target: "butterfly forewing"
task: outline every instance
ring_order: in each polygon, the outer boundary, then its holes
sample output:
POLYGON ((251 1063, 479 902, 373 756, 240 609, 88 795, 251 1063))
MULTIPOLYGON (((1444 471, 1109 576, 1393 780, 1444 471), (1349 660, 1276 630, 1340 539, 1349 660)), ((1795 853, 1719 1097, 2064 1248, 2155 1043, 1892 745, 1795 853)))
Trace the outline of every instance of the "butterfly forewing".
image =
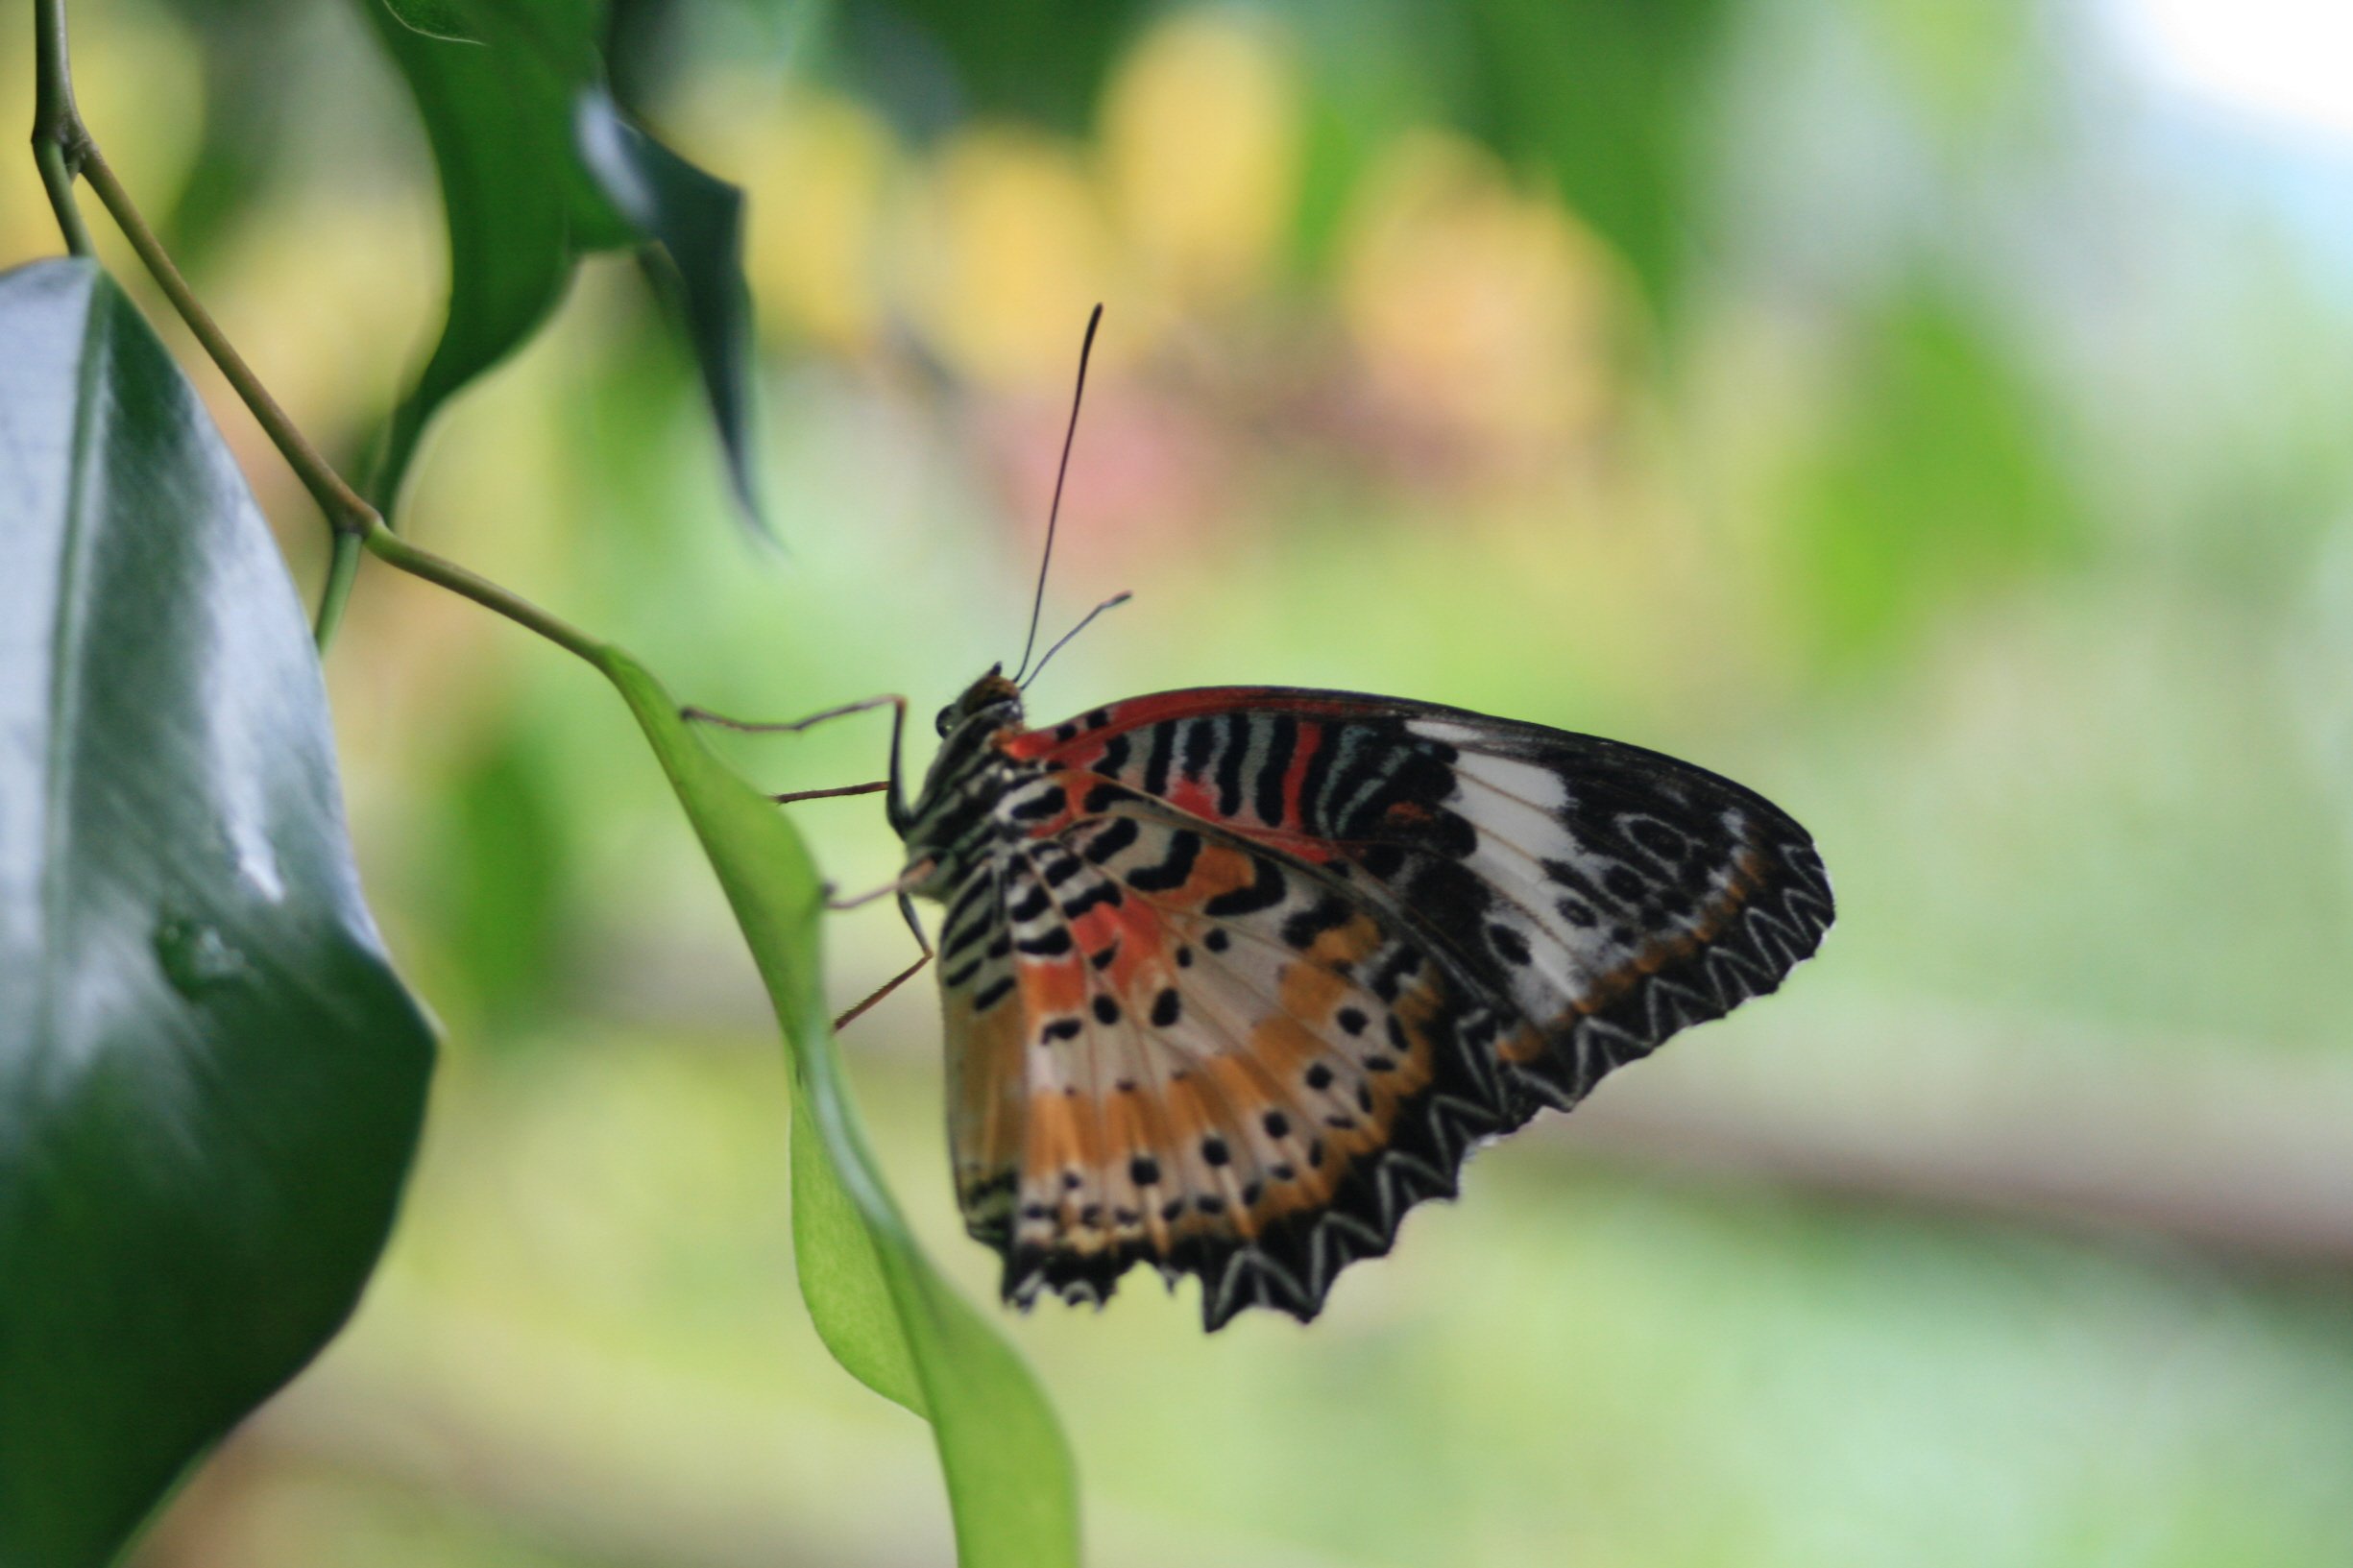
POLYGON ((1311 1317, 1346 1262, 1386 1250, 1407 1207, 1451 1192, 1469 1146, 1582 1096, 1605 1071, 1776 984, 1817 943, 1832 913, 1828 884, 1807 833, 1773 806, 1731 782, 1642 749, 1446 709, 1341 693, 1225 688, 1139 698, 1052 729, 1000 735, 993 850, 951 894, 941 948, 952 1068, 952 1140, 967 1223, 1007 1256, 1007 1294, 1024 1302, 1042 1288, 1099 1300, 1135 1261, 1201 1275, 1211 1327, 1252 1302, 1311 1317))

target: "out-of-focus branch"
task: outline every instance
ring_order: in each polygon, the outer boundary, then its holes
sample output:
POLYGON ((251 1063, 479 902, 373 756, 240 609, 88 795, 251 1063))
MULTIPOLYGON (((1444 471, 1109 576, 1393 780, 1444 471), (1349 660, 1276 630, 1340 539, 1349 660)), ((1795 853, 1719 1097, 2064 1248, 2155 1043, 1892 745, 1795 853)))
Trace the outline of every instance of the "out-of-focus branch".
POLYGON ((1666 1173, 1772 1183, 1853 1199, 2022 1222, 2083 1233, 2138 1234, 2253 1265, 2353 1269, 2353 1076, 2340 1064, 2246 1051, 2222 1059, 2171 1059, 2163 1052, 2057 1050, 2039 1073, 2016 1070, 2017 1053, 1986 1048, 1968 1071, 1933 1073, 1934 1085, 1906 1094, 1899 1081, 1781 1083, 1768 1092, 1686 1068, 1626 1073, 1543 1135, 1555 1148, 1666 1173))
POLYGON ((62 0, 36 0, 35 114, 32 141, 34 157, 65 243, 74 255, 88 256, 93 251, 91 238, 78 206, 73 187, 85 136, 74 101, 62 0))
MULTIPOLYGON (((2329 1057, 2181 1040, 2098 1039, 2081 1030, 1986 1017, 1955 1019, 1940 1001, 1821 1011, 1775 1035, 1713 1025, 1672 1042, 1652 1060, 1613 1074, 1569 1116, 1545 1116, 1513 1140, 1578 1160, 1635 1167, 1668 1179, 1759 1182, 1954 1216, 2011 1220, 2085 1234, 2140 1234, 2248 1264, 2353 1269, 2353 1067, 2329 1057), (1865 1080, 1848 1067, 1857 1053, 1775 1044, 1824 1033, 1904 1044, 1865 1080)), ((757 994, 737 985, 721 965, 679 933, 630 923, 596 939, 599 1014, 757 1029, 764 1021, 757 994)), ((858 1047, 865 1056, 904 1055, 910 1073, 936 1071, 930 1015, 911 1008, 906 1033, 884 1020, 858 1047)), ((859 996, 888 970, 851 942, 837 991, 859 996)))

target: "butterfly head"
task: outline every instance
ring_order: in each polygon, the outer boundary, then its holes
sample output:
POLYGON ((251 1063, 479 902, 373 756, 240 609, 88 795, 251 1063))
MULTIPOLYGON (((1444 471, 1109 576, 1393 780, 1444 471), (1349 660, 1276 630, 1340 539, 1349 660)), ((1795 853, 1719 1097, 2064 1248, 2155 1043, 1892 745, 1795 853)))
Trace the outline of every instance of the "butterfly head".
POLYGON ((934 723, 938 734, 943 738, 977 718, 987 717, 989 730, 1017 726, 1022 722, 1023 706, 1020 688, 1003 674, 1001 663, 994 664, 955 702, 939 711, 934 723))

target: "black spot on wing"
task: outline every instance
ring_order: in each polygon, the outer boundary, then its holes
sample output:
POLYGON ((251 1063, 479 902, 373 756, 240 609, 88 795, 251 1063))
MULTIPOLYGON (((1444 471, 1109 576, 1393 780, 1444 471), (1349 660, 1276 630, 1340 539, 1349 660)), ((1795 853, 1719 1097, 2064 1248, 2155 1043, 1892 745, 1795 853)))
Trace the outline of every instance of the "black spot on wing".
POLYGON ((1220 813, 1228 818, 1239 815, 1243 803, 1243 766, 1249 747, 1251 721, 1248 713, 1238 710, 1225 715, 1216 776, 1220 813))
POLYGON ((1132 845, 1140 835, 1140 830, 1133 818, 1122 816, 1112 819, 1090 837, 1083 851, 1085 858, 1092 863, 1100 865, 1132 845))
POLYGON ((1255 856, 1251 858, 1253 880, 1249 883, 1211 897, 1202 905, 1203 913, 1215 920, 1254 913, 1280 904, 1288 894, 1288 881, 1283 871, 1271 856, 1255 856))
POLYGON ((1190 832, 1179 831, 1170 834, 1167 852, 1160 862, 1127 873, 1125 879, 1129 886, 1140 892, 1161 892, 1180 887, 1189 879, 1202 845, 1201 835, 1190 832))
POLYGON ((1156 796, 1165 795, 1176 747, 1176 724, 1163 723, 1152 728, 1142 784, 1144 792, 1156 796))
POLYGON ((1257 769, 1253 783, 1253 807, 1260 820, 1270 825, 1280 825, 1285 821, 1283 784, 1296 752, 1298 736, 1298 721, 1291 715, 1281 713, 1269 724, 1266 754, 1257 769))
POLYGON ((1204 717, 1183 721, 1182 763, 1185 776, 1192 781, 1200 781, 1214 753, 1216 736, 1213 721, 1204 717))
POLYGON ((1327 894, 1315 904, 1289 916, 1282 924, 1279 933, 1282 943, 1296 950, 1306 950, 1323 932, 1346 924, 1355 911, 1349 902, 1334 894, 1327 894))
POLYGON ((1008 808, 1008 814, 1019 821, 1035 821, 1053 817, 1063 810, 1067 800, 1065 792, 1058 786, 1046 786, 1025 799, 1017 801, 1008 808))

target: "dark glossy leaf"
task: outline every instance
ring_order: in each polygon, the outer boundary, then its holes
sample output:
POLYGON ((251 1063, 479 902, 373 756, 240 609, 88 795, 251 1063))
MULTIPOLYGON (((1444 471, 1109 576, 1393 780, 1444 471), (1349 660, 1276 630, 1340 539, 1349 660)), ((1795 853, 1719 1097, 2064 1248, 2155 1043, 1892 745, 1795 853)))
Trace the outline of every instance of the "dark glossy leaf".
POLYGON ((446 323, 433 353, 391 422, 372 487, 379 505, 391 505, 426 426, 448 398, 525 342, 560 300, 580 258, 594 251, 658 245, 681 281, 690 343, 701 366, 736 492, 753 517, 747 389, 752 344, 740 256, 741 195, 619 121, 610 109, 597 44, 605 21, 600 0, 361 0, 418 104, 440 173, 449 234, 450 288, 446 323))
POLYGON ((481 43, 487 41, 477 30, 463 0, 382 0, 386 11, 401 25, 425 36, 449 41, 481 43))
POLYGON ((202 405, 146 325, 109 278, 85 262, 53 260, 0 276, 0 1562, 64 1568, 105 1562, 188 1461, 302 1366, 347 1317, 384 1241, 416 1138, 432 1052, 428 1024, 392 973, 361 899, 343 831, 325 701, 304 618, 269 532, 202 405))
POLYGON ((1012 0, 985 7, 954 0, 852 0, 841 8, 844 50, 871 91, 904 129, 919 136, 935 133, 968 117, 1001 115, 1022 117, 1073 135, 1085 131, 1109 67, 1146 9, 1131 0, 1012 0))
POLYGON ((820 983, 821 888, 804 844, 785 815, 720 763, 680 721, 676 703, 643 668, 616 650, 605 650, 603 665, 631 706, 717 873, 783 1026, 793 1066, 791 1138, 794 1238, 804 1296, 828 1349, 862 1383, 931 1420, 946 1478, 962 1568, 1061 1568, 1080 1560, 1075 1476, 1067 1441, 1031 1371, 990 1322, 954 1291, 918 1248, 883 1182, 848 1094, 820 983))
POLYGON ((360 0, 416 99, 439 170, 449 230, 451 280, 445 325, 433 353, 393 419, 374 489, 379 505, 391 505, 425 425, 448 398, 523 343, 559 301, 582 250, 631 242, 635 236, 580 168, 572 150, 571 105, 576 92, 596 77, 594 40, 601 18, 594 0, 527 0, 506 21, 536 24, 527 34, 518 25, 491 29, 497 18, 465 0, 440 0, 444 24, 494 41, 464 41, 423 34, 396 19, 382 0, 360 0))
POLYGON ((673 281, 739 503, 749 518, 759 520, 749 405, 753 345, 750 301, 742 271, 744 198, 740 189, 708 175, 628 123, 601 91, 582 94, 576 108, 576 140, 581 156, 606 196, 658 250, 673 281))

